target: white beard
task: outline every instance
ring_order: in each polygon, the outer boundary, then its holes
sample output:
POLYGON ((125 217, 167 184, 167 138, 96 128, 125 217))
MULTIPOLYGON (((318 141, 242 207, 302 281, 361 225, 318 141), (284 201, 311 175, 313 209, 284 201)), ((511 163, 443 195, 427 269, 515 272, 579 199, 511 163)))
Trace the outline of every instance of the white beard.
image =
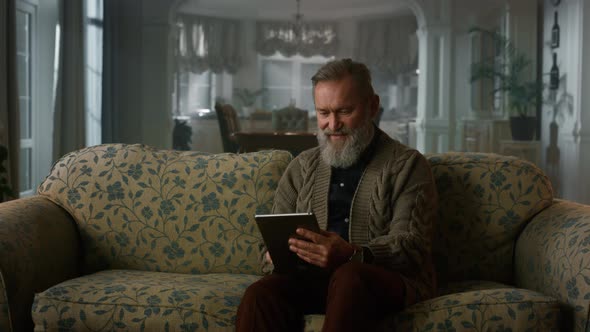
POLYGON ((343 128, 335 132, 328 129, 318 131, 317 136, 321 152, 321 156, 324 162, 333 167, 340 168, 347 168, 355 164, 359 159, 361 155, 370 143, 374 134, 374 130, 373 123, 370 117, 367 117, 365 123, 361 126, 355 129, 343 128), (346 140, 342 143, 339 142, 335 143, 329 140, 328 135, 337 133, 347 134, 346 140))

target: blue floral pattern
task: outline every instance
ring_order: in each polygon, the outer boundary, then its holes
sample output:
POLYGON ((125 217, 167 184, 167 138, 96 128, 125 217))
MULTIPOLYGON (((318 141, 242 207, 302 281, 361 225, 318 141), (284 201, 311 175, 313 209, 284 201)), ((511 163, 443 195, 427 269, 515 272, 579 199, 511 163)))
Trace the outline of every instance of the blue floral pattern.
POLYGON ((32 324, 30 310, 35 293, 48 288, 60 282, 77 276, 79 268, 78 263, 78 254, 79 248, 78 235, 73 221, 69 215, 55 204, 44 197, 34 196, 6 202, 0 205, 0 331, 27 331, 32 329, 32 324))
POLYGON ((564 321, 573 325, 566 328, 578 331, 586 331, 589 327, 588 314, 590 306, 590 206, 578 204, 566 201, 558 201, 550 207, 541 212, 522 233, 517 243, 515 258, 515 280, 517 285, 553 296, 569 307, 564 321))
POLYGON ((39 194, 47 197, 66 209, 76 220, 84 245, 84 270, 90 272, 112 268, 132 269, 186 273, 222 273, 226 272, 261 274, 259 260, 261 239, 252 217, 257 213, 269 213, 279 179, 292 157, 288 152, 268 151, 250 154, 210 154, 193 152, 158 151, 142 145, 124 145, 116 144, 91 147, 68 154, 55 164, 50 174, 39 189, 39 194))
POLYGON ((556 331, 560 330, 561 315, 559 302, 554 298, 529 290, 512 288, 492 288, 473 291, 467 291, 445 295, 413 305, 391 319, 396 330, 403 331, 556 331))
MULTIPOLYGON (((530 290, 518 289, 498 283, 486 281, 466 281, 452 283, 447 287, 440 289, 440 296, 430 300, 421 302, 407 308, 402 312, 390 315, 382 323, 379 330, 388 331, 491 331, 559 331, 561 318, 560 305, 556 299, 530 290)), ((305 320, 305 332, 321 331, 324 315, 306 315, 305 320)))
MULTIPOLYGON (((67 155, 55 164, 50 174, 39 189, 40 196, 4 203, 0 207, 0 330, 24 330, 31 325, 30 309, 34 293, 39 292, 35 297, 32 314, 37 330, 155 330, 170 331, 233 330, 236 311, 245 288, 259 278, 261 240, 251 216, 257 213, 269 213, 277 183, 291 158, 287 152, 269 151, 239 155, 154 150, 145 146, 112 144, 88 148, 67 155), (76 266, 79 252, 83 267, 76 266), (84 276, 72 279, 81 272, 84 276)), ((440 196, 439 222, 433 250, 441 286, 438 297, 418 303, 397 314, 392 313, 384 322, 384 328, 406 331, 546 331, 559 330, 560 318, 564 329, 587 330, 590 301, 590 207, 563 201, 553 202, 551 185, 541 171, 531 164, 512 158, 484 154, 446 153, 429 155, 440 196)), ((323 315, 305 316, 305 331, 321 331, 323 315)))
POLYGON ((552 188, 549 180, 540 169, 530 163, 514 158, 489 154, 467 153, 428 154, 439 192, 439 217, 433 249, 434 259, 440 284, 444 285, 449 282, 467 280, 488 280, 509 284, 513 282, 513 268, 514 242, 532 217, 552 203, 552 188))
POLYGON ((33 318, 38 330, 104 331, 119 330, 150 331, 195 331, 199 330, 232 331, 235 321, 236 312, 243 293, 248 286, 261 276, 242 274, 210 274, 203 276, 184 274, 122 270, 109 270, 66 281, 37 295, 33 307, 33 318))

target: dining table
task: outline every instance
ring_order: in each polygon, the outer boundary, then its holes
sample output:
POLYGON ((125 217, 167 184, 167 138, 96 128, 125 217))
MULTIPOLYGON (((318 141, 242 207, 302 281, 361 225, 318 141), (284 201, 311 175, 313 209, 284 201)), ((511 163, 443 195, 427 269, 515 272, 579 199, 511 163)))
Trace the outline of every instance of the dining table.
POLYGON ((277 131, 270 132, 259 131, 240 131, 232 134, 239 146, 239 152, 243 153, 248 152, 254 152, 262 150, 275 149, 286 150, 290 151, 293 155, 297 155, 303 151, 314 147, 318 145, 316 133, 312 132, 277 131))

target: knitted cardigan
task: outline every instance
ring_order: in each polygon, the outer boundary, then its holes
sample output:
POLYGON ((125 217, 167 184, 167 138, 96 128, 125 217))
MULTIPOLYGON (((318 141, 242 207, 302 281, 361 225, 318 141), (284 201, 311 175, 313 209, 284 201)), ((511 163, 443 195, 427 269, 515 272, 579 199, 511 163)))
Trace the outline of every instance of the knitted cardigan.
MULTIPOLYGON (((434 179, 429 164, 422 154, 394 140, 377 128, 374 155, 366 166, 352 201, 349 225, 349 243, 370 248, 374 258, 372 264, 400 272, 406 285, 406 306, 430 298, 435 295, 436 281, 431 252, 438 200, 434 179)), ((331 171, 331 167, 321 159, 319 146, 302 153, 290 163, 279 183, 274 200, 273 213, 312 212, 316 215, 320 227, 325 230, 328 222, 328 202, 331 171)), ((263 260, 263 269, 266 273, 272 270, 272 266, 266 265, 263 260)))

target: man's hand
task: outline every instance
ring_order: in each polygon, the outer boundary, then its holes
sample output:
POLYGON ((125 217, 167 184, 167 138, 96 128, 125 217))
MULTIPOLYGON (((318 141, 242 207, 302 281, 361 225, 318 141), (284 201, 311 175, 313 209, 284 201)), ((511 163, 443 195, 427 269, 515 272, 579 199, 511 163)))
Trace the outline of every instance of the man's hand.
POLYGON ((272 264, 273 264, 273 262, 269 252, 267 250, 264 257, 264 259, 265 259, 267 263, 272 264))
POLYGON ((319 267, 333 269, 349 261, 354 252, 357 248, 340 237, 337 233, 324 231, 317 233, 302 228, 298 228, 296 233, 300 236, 308 240, 308 241, 293 238, 289 239, 289 247, 291 251, 295 253, 303 260, 319 267))

